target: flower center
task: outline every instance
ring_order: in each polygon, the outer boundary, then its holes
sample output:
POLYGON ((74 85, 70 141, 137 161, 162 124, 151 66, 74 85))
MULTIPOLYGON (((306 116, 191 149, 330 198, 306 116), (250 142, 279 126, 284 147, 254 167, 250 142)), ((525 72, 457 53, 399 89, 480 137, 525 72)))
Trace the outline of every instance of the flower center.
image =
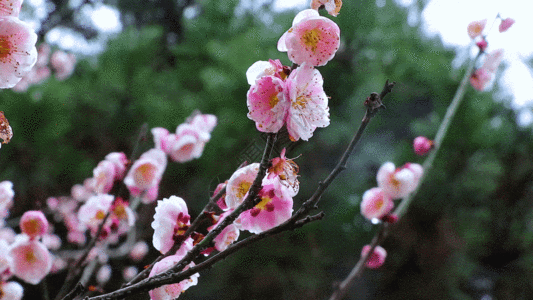
POLYGON ((147 163, 139 166, 134 174, 134 180, 137 186, 143 186, 151 182, 152 180, 155 176, 156 171, 156 167, 151 164, 147 163))
POLYGON ((12 46, 8 39, 5 37, 0 37, 0 60, 3 61, 11 54, 12 46))
POLYGON ((248 192, 249 188, 250 190, 251 182, 241 182, 238 187, 236 196, 240 199, 244 197, 244 195, 248 192))
POLYGON ((302 37, 302 42, 308 47, 306 48, 310 48, 312 52, 315 52, 317 48, 317 45, 320 40, 321 33, 318 28, 313 28, 315 29, 305 31, 305 32, 302 37))
POLYGON ((25 253, 25 261, 30 264, 32 264, 37 261, 37 259, 33 251, 30 250, 25 253))
POLYGON ((279 98, 277 96, 277 92, 273 93, 270 97, 269 104, 270 108, 274 108, 278 103, 279 102, 279 98))

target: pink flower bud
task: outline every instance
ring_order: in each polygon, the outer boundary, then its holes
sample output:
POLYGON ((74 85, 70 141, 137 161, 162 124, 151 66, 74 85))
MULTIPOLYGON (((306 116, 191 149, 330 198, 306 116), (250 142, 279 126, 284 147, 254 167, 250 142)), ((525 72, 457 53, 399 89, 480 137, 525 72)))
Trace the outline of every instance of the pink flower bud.
POLYGON ((426 154, 433 148, 434 144, 432 140, 430 140, 423 136, 420 136, 415 138, 413 144, 414 150, 416 154, 421 156, 426 154))
POLYGON ((48 229, 48 222, 44 214, 40 211, 28 211, 23 214, 20 221, 20 225, 22 232, 28 235, 30 239, 34 239, 46 233, 48 229))
POLYGON ((507 31, 515 22, 515 20, 511 18, 507 18, 502 20, 499 26, 499 33, 507 31))
POLYGON ((483 40, 477 42, 476 44, 480 50, 481 51, 485 51, 486 47, 487 49, 488 44, 486 40, 485 39, 481 39, 483 40))
POLYGON ((489 73, 485 68, 482 68, 478 69, 472 74, 470 78, 470 82, 473 88, 479 91, 483 91, 487 85, 490 81, 492 77, 491 73, 489 73))
MULTIPOLYGON (((387 251, 379 245, 375 247, 373 252, 368 259, 366 263, 366 267, 373 269, 381 267, 384 263, 387 255, 387 251)), ((370 251, 371 247, 370 245, 365 245, 362 250, 361 256, 365 255, 370 251)))

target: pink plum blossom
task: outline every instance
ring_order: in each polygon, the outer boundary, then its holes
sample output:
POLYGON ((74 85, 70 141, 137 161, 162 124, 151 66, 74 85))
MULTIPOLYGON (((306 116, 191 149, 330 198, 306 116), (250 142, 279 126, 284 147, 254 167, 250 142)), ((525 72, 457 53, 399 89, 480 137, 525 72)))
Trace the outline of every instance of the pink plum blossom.
POLYGON ((10 16, 14 17, 18 17, 20 12, 21 7, 23 0, 2 0, 4 1, 0 1, 0 17, 10 16))
POLYGON ((311 8, 315 10, 317 10, 323 5, 327 12, 331 15, 336 17, 338 14, 341 8, 342 4, 342 0, 312 0, 311 4, 311 8))
POLYGON ((499 32, 501 33, 507 31, 515 22, 515 20, 511 18, 507 18, 502 20, 499 26, 499 32))
MULTIPOLYGON (((202 114, 198 112, 198 113, 193 116, 189 123, 200 130, 209 134, 213 131, 217 124, 217 118, 215 115, 209 114, 202 114)), ((206 136, 206 138, 204 138, 205 143, 206 142, 211 138, 206 136)))
POLYGON ((189 227, 190 223, 190 216, 185 201, 181 198, 176 196, 172 196, 169 198, 164 198, 163 200, 159 200, 155 209, 154 220, 151 224, 151 226, 154 230, 153 241, 154 248, 158 249, 163 254, 170 250, 170 249, 179 238, 181 236, 183 236, 189 227))
POLYGON ((258 61, 251 65, 248 69, 246 73, 247 80, 250 85, 254 85, 256 82, 256 80, 264 76, 273 76, 283 80, 289 75, 284 71, 287 70, 288 72, 288 67, 284 67, 281 63, 279 59, 274 60, 270 59, 269 61, 258 61))
POLYGON ((130 252, 129 255, 130 258, 135 261, 139 261, 143 259, 145 257, 149 250, 147 243, 143 241, 138 241, 140 242, 135 243, 130 252))
POLYGON ((421 156, 427 154, 434 146, 434 145, 433 141, 423 136, 419 136, 414 139, 413 144, 414 151, 417 155, 421 156))
POLYGON ((39 237, 43 235, 47 232, 48 228, 48 222, 44 214, 40 211, 26 211, 22 216, 20 221, 20 225, 21 231, 30 237, 30 239, 34 239, 39 237))
POLYGON ((210 134, 199 129, 199 128, 187 123, 183 123, 178 126, 175 135, 172 135, 173 139, 170 140, 169 153, 168 153, 172 160, 178 162, 183 163, 201 157, 205 144, 210 138, 210 134))
POLYGON ((99 162, 95 169, 93 169, 93 178, 95 179, 94 190, 97 193, 108 193, 112 189, 115 179, 115 168, 113 163, 106 160, 104 160, 99 162))
POLYGON ((470 77, 470 83, 474 89, 479 90, 477 91, 482 91, 486 88, 487 84, 491 81, 492 77, 491 73, 489 73, 486 69, 482 68, 480 68, 475 71, 470 77))
MULTIPOLYGON (((239 239, 240 232, 236 224, 230 224, 223 229, 215 238, 213 241, 215 244, 215 248, 219 251, 224 251, 228 246, 234 242, 239 239)), ((217 223, 207 229, 210 231, 223 221, 233 210, 229 210, 221 215, 217 223)))
POLYGON ((286 149, 281 150, 280 157, 273 158, 271 162, 271 166, 268 170, 266 179, 273 179, 277 177, 280 181, 288 190, 290 196, 293 197, 298 193, 299 189, 299 182, 297 178, 298 176, 297 174, 299 170, 298 165, 291 159, 287 159, 285 155, 286 149))
POLYGON ((406 196, 417 188, 419 179, 423 171, 420 165, 411 163, 397 169, 392 162, 385 162, 378 171, 377 178, 378 186, 382 189, 383 193, 394 199, 402 198, 406 196))
POLYGON ((494 74, 502 61, 504 52, 503 53, 503 49, 498 49, 490 52, 486 57, 484 62, 482 66, 483 69, 487 70, 487 72, 494 74))
POLYGON ((286 189, 274 184, 264 184, 258 195, 262 200, 252 208, 242 213, 239 217, 240 230, 246 230, 252 233, 258 234, 279 225, 287 220, 291 217, 293 210, 293 200, 286 189))
POLYGON ((77 216, 80 223, 83 227, 90 229, 92 234, 96 234, 96 231, 108 212, 114 199, 114 196, 106 194, 99 194, 93 196, 89 198, 85 204, 81 206, 78 212, 77 216))
POLYGON ((37 51, 35 45, 37 40, 37 36, 31 27, 26 23, 13 16, 0 17, 0 88, 12 88, 31 70, 37 59, 37 51))
POLYGON ((23 296, 23 288, 19 283, 15 281, 5 282, 4 281, 0 281, 0 300, 21 300, 23 296))
MULTIPOLYGON (((387 254, 386 250, 380 246, 379 245, 375 247, 373 252, 368 259, 366 263, 367 268, 375 269, 380 267, 384 264, 387 254)), ((362 249, 361 257, 367 255, 370 250, 371 250, 371 246, 369 245, 365 245, 362 249)))
POLYGON ((50 63, 55 71, 55 76, 57 80, 62 81, 70 77, 73 72, 75 68, 76 62, 76 58, 74 54, 65 52, 60 50, 57 50, 51 55, 50 59, 50 63))
POLYGON ((111 277, 112 273, 112 269, 110 265, 109 264, 105 264, 99 268, 96 274, 96 279, 97 283, 101 286, 105 285, 109 280, 111 277))
POLYGON ((300 138, 306 141, 313 135, 314 130, 318 127, 325 127, 329 125, 329 116, 328 99, 323 89, 323 79, 319 71, 315 69, 310 65, 305 63, 292 72, 286 82, 287 86, 286 90, 290 101, 290 107, 286 119, 286 125, 291 141, 298 141, 300 138))
POLYGON ((129 162, 125 153, 121 152, 111 152, 105 156, 105 160, 110 162, 114 165, 115 180, 122 180, 125 174, 126 166, 129 162))
POLYGON ((136 266, 129 266, 125 268, 124 268, 122 273, 125 281, 129 281, 133 279, 138 273, 139 272, 136 266))
MULTIPOLYGON (((220 209, 224 210, 224 211, 228 209, 225 199, 226 195, 226 193, 225 193, 217 200, 217 204, 220 208, 220 209)), ((215 196, 221 190, 226 187, 228 181, 224 181, 226 182, 220 183, 218 184, 214 192, 213 191, 213 196, 215 196)))
POLYGON ((381 188, 376 187, 366 191, 362 196, 361 207, 361 214, 370 221, 375 218, 380 219, 389 213, 393 209, 394 205, 392 198, 383 192, 381 188))
POLYGON ((240 205, 244 200, 245 195, 246 195, 259 171, 259 163, 254 163, 247 166, 241 168, 236 171, 230 178, 226 187, 226 196, 225 201, 228 209, 234 209, 240 205))
POLYGON ((143 193, 146 193, 145 197, 146 201, 143 197, 143 202, 149 202, 155 200, 157 196, 158 187, 167 164, 166 154, 161 149, 152 149, 142 154, 142 155, 135 161, 124 179, 124 183, 128 188, 130 192, 133 196, 139 196, 143 193))
MULTIPOLYGON (((182 280, 181 282, 162 286, 152 290, 148 292, 152 300, 172 300, 176 299, 187 289, 192 286, 197 285, 198 281, 199 274, 195 272, 190 278, 182 280)), ((165 258, 155 264, 150 273, 148 277, 151 277, 166 271, 172 267, 182 259, 184 255, 173 255, 165 258)), ((194 266, 195 264, 191 262, 188 266, 185 267, 185 270, 189 268, 194 266)))
POLYGON ((467 32, 471 39, 473 39, 481 35, 486 25, 487 21, 487 19, 483 19, 485 20, 475 21, 471 22, 467 27, 467 32))
POLYGON ((11 206, 14 196, 13 183, 10 181, 3 181, 1 182, 0 183, 0 206, 11 206))
POLYGON ((13 258, 12 273, 23 280, 31 284, 38 284, 49 272, 52 266, 52 261, 51 256, 47 248, 40 242, 36 240, 31 240, 20 238, 12 244, 9 253, 9 255, 13 258))
POLYGON ((153 135, 155 148, 163 151, 168 154, 169 148, 169 136, 170 134, 168 130, 164 128, 160 127, 156 127, 151 129, 151 131, 152 135, 153 135))
POLYGON ((339 47, 340 41, 340 30, 336 23, 327 18, 320 16, 316 10, 308 9, 297 14, 290 29, 284 33, 278 42, 278 50, 283 52, 287 51, 289 58, 293 63, 300 64, 307 63, 312 66, 322 66, 332 59, 339 47))
POLYGON ((273 76, 264 76, 256 80, 254 85, 251 86, 247 94, 247 103, 249 111, 248 118, 256 122, 256 128, 262 132, 269 132, 273 133, 278 132, 285 123, 285 119, 290 103, 286 98, 285 85, 285 81, 273 76))

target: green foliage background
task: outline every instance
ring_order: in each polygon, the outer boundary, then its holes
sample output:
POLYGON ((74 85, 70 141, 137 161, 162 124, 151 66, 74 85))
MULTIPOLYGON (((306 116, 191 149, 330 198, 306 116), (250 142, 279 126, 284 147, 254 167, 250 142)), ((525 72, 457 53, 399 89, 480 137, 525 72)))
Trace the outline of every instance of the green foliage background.
MULTIPOLYGON (((68 195, 71 186, 92 175, 92 170, 108 152, 121 151, 130 154, 142 123, 172 130, 196 109, 217 115, 219 122, 201 159, 184 164, 170 163, 160 188, 160 198, 177 195, 186 199, 193 217, 199 212, 218 183, 228 178, 251 146, 263 142, 253 123, 246 116, 246 69, 257 60, 278 59, 290 66, 286 54, 276 51, 277 40, 289 27, 296 12, 272 13, 268 5, 235 14, 238 1, 203 0, 196 2, 197 16, 181 19, 182 27, 178 42, 169 42, 169 31, 164 22, 143 26, 130 26, 109 43, 103 54, 80 61, 73 77, 62 83, 52 79, 24 94, 5 91, 0 95, 1 108, 9 119, 15 135, 11 143, 0 150, 0 180, 13 180, 17 201, 10 216, 20 216, 25 210, 43 208, 48 196, 68 195)), ((357 128, 364 112, 362 102, 371 92, 380 91, 387 78, 398 83, 386 102, 387 108, 373 119, 348 167, 322 198, 319 209, 327 213, 324 220, 261 242, 236 254, 201 274, 199 285, 188 290, 180 299, 324 299, 331 293, 333 285, 345 277, 358 259, 361 247, 370 241, 375 228, 358 213, 362 192, 376 185, 375 174, 382 162, 423 162, 412 153, 411 142, 418 135, 433 136, 465 70, 451 68, 454 51, 443 47, 439 40, 422 37, 419 27, 406 25, 407 12, 390 1, 380 8, 372 1, 345 1, 340 16, 334 19, 341 29, 342 46, 334 60, 319 69, 323 76, 326 93, 330 96, 331 126, 316 131, 310 142, 297 144, 288 157, 299 157, 301 190, 295 201, 296 208, 311 195, 318 182, 329 173, 357 128)), ((532 187, 533 173, 531 128, 518 128, 515 114, 505 102, 494 102, 490 93, 479 93, 470 88, 445 141, 435 165, 410 211, 393 229, 384 246, 388 251, 387 263, 378 271, 367 270, 353 288, 349 299, 478 299, 485 294, 497 299, 527 299, 533 297, 532 272, 532 187)), ((151 222, 154 205, 141 208, 139 222, 151 222)), ((120 276, 121 268, 131 262, 124 260, 114 264, 115 276, 120 276)), ((141 149, 149 149, 153 143, 149 134, 141 149)), ((139 266, 147 264, 156 254, 154 250, 139 266)), ((145 225, 142 237, 150 239, 151 233, 145 225)), ((118 287, 111 282, 105 290, 118 287)))

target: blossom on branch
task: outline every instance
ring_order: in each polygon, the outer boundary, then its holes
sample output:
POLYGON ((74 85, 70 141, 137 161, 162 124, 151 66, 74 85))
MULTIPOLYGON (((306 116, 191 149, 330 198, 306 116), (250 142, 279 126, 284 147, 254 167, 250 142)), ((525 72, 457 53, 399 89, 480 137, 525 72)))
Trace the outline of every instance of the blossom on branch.
POLYGON ((29 236, 30 240, 32 240, 42 236, 47 232, 49 223, 44 215, 41 211, 26 211, 22 216, 20 222, 20 227, 22 232, 29 236))
POLYGON ((471 22, 467 27, 467 32, 471 39, 473 39, 481 35, 486 25, 487 21, 487 19, 483 19, 485 20, 475 21, 471 22))
MULTIPOLYGON (((164 198, 163 200, 159 200, 155 209, 154 220, 151 224, 151 226, 154 230, 153 240, 153 246, 163 254, 170 250, 176 241, 181 243, 180 238, 187 230, 190 224, 190 216, 185 201, 181 198, 176 196, 172 196, 169 198, 164 198)), ((183 248, 184 252, 190 250, 183 248)), ((184 244, 190 245, 190 241, 184 244)))
POLYGON ((507 31, 515 22, 515 20, 511 18, 507 18, 502 20, 499 26, 499 32, 501 33, 507 31))
MULTIPOLYGON (((182 280, 181 282, 162 286, 149 291, 149 294, 152 300, 172 300, 176 299, 187 289, 192 286, 197 285, 198 281, 199 274, 195 272, 190 278, 182 280)), ((151 277, 164 272, 171 268, 181 260, 185 254, 178 254, 169 256, 156 263, 153 267, 149 275, 151 277)), ((184 268, 185 270, 195 265, 192 261, 189 265, 184 268)))
POLYGON ((423 136, 419 136, 414 139, 413 144, 414 151, 417 155, 421 156, 427 154, 434 146, 434 145, 433 141, 423 136))
POLYGON ((138 160, 135 161, 124 179, 124 183, 129 190, 131 195, 136 196, 143 196, 142 201, 145 203, 149 203, 155 200, 157 197, 159 185, 167 165, 167 158, 164 152, 159 149, 151 149, 141 155, 138 160))
POLYGON ((295 17, 291 28, 279 39, 277 47, 279 51, 287 52, 290 60, 294 63, 299 64, 307 63, 313 66, 323 66, 333 58, 340 45, 340 29, 336 23, 327 18, 320 16, 316 10, 312 9, 308 9, 298 13, 295 17))
MULTIPOLYGON (((384 264, 387 254, 386 250, 380 246, 378 244, 374 249, 374 250, 368 259, 366 263, 367 268, 375 269, 380 267, 384 264)), ((371 250, 371 246, 369 245, 365 245, 362 249, 361 257, 362 256, 367 255, 370 250, 371 250)))
POLYGON ((15 17, 9 16, 5 17, 0 17, 0 88, 12 88, 31 70, 37 59, 37 51, 35 45, 38 37, 28 24, 15 17))
POLYGON ((9 253, 13 260, 12 269, 13 274, 25 281, 33 285, 37 284, 50 272, 52 265, 52 258, 47 248, 40 242, 36 240, 30 240, 26 237, 20 236, 11 246, 9 253))
POLYGON ((241 204, 244 200, 253 182, 259 171, 259 163, 254 163, 247 166, 243 167, 239 169, 232 175, 228 181, 226 188, 226 193, 225 202, 228 209, 234 209, 241 204))
POLYGON ((361 206, 360 210, 362 215, 369 220, 376 219, 374 218, 380 219, 389 213, 393 209, 394 205, 392 198, 383 192, 381 188, 376 187, 366 191, 362 197, 361 206))
POLYGON ((383 191, 383 193, 394 199, 403 198, 416 189, 419 183, 419 180, 423 172, 422 166, 414 163, 408 163, 400 168, 396 168, 392 162, 385 162, 378 171, 377 176, 378 185, 383 191))

